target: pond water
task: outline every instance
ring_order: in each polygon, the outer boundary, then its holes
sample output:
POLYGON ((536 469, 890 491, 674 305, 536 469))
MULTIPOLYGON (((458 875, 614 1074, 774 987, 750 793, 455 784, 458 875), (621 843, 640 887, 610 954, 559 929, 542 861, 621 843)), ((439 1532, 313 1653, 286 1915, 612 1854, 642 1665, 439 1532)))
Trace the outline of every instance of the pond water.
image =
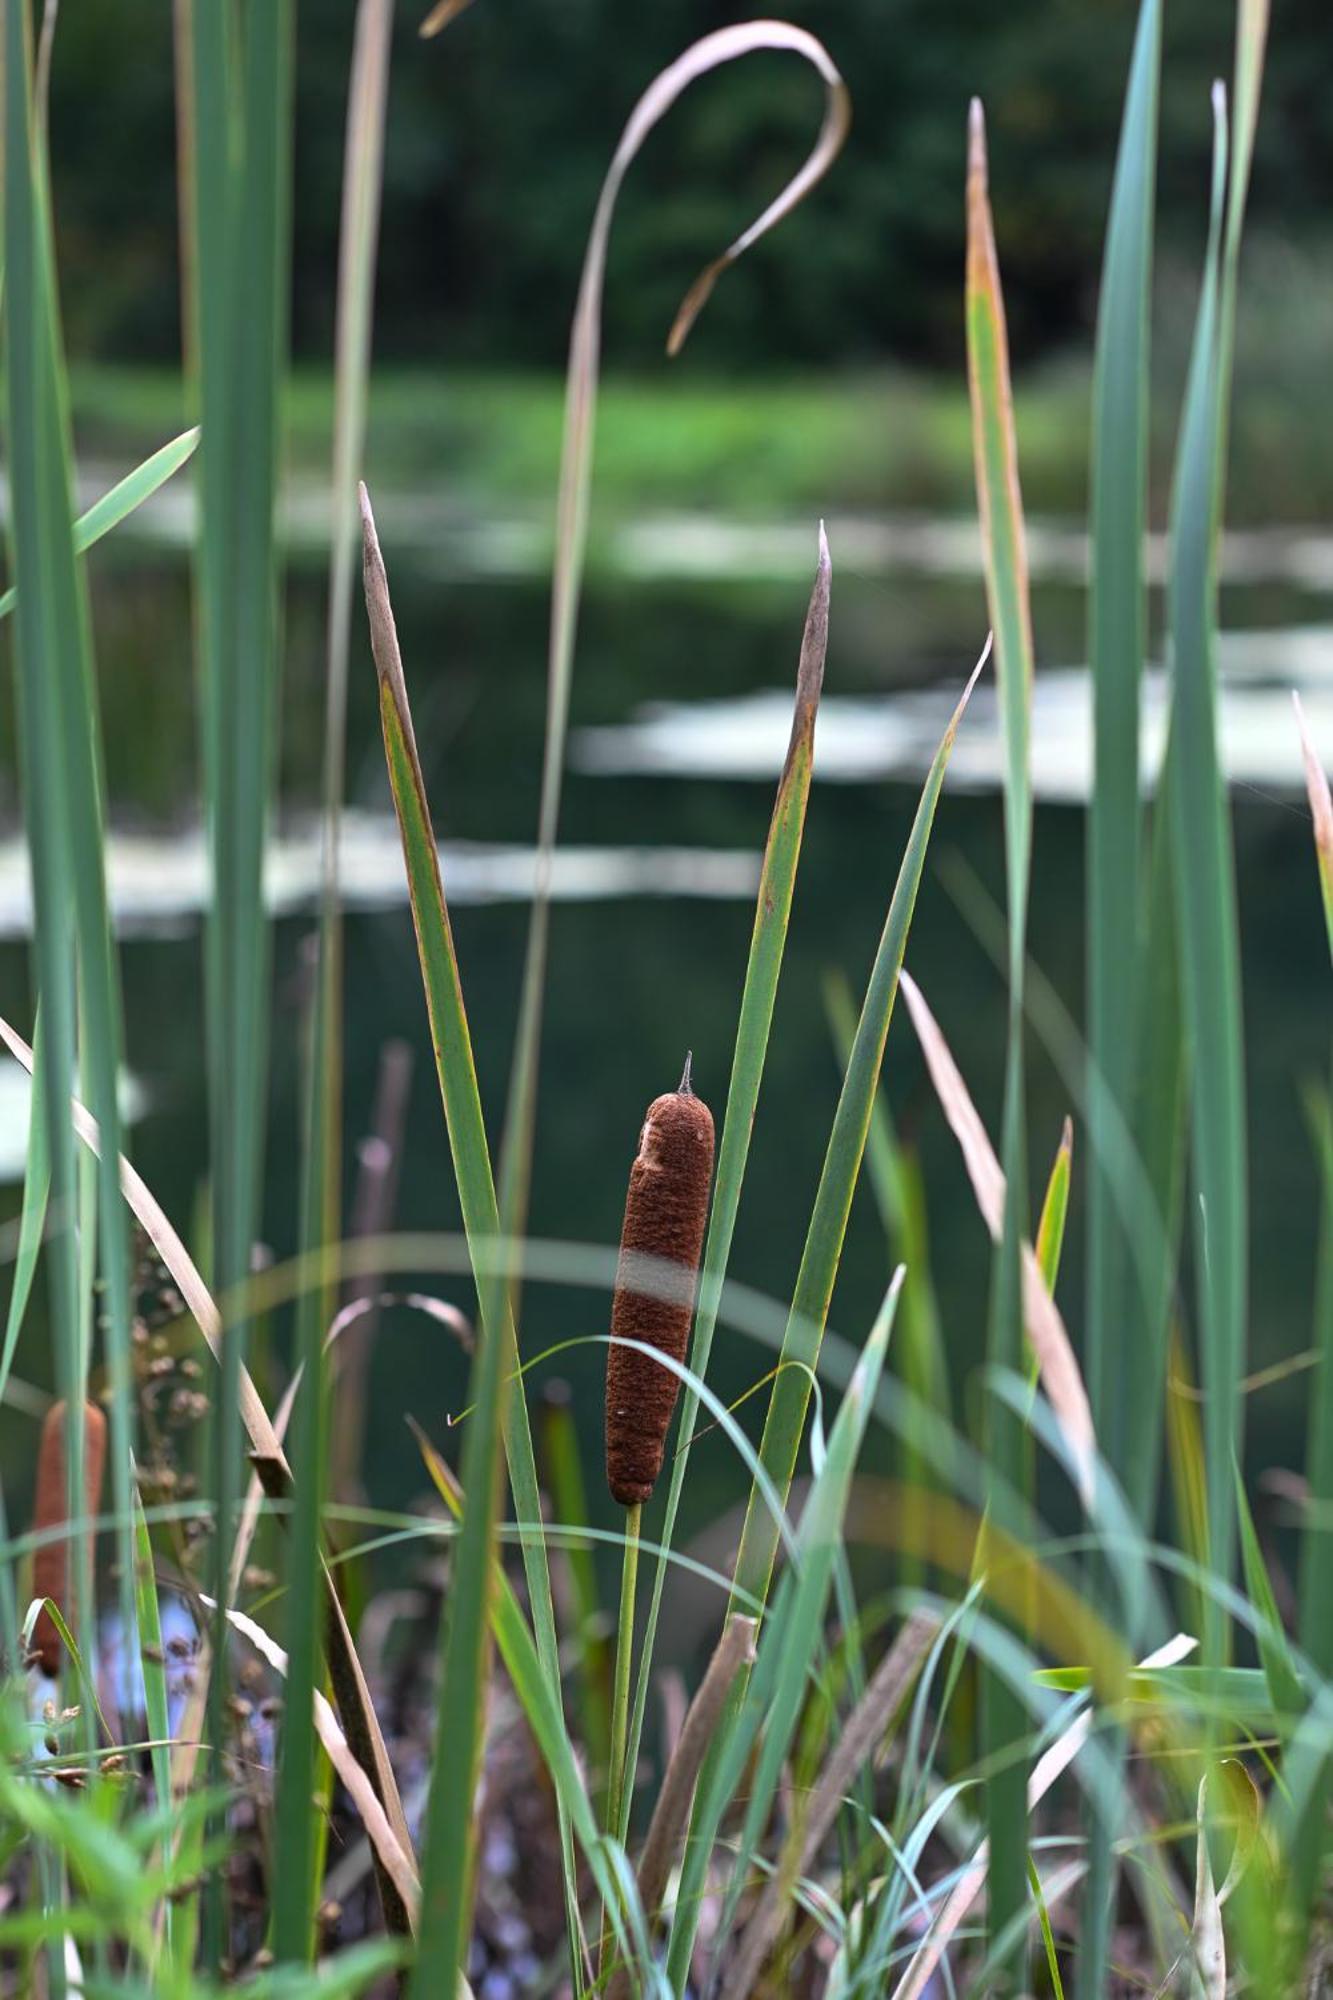
MULTIPOLYGON (((600 539, 582 617, 551 954, 531 1228, 542 1237, 614 1244, 644 1105, 675 1080, 691 1047, 696 1085, 721 1113, 752 916, 753 886, 783 744, 814 543, 813 523, 721 531, 680 519, 618 524, 600 539)), ((835 570, 831 641, 805 850, 731 1271, 768 1294, 789 1297, 839 1084, 822 997, 831 969, 863 983, 891 893, 923 768, 985 633, 974 529, 964 522, 829 520, 835 570)), ((1258 1368, 1308 1345, 1317 1200, 1300 1090, 1328 1069, 1328 963, 1288 692, 1298 685, 1325 755, 1333 744, 1333 544, 1313 534, 1230 543, 1223 657, 1242 922, 1254 1202, 1251 1354, 1258 1368)), ((430 799, 441 840, 485 1107, 494 1135, 503 1103, 526 921, 544 713, 546 597, 541 526, 518 520, 462 535, 443 502, 432 517, 389 494, 379 509, 430 799)), ((115 832, 111 874, 122 936, 136 1163, 184 1229, 205 1167, 199 910, 207 882, 197 827, 185 501, 164 497, 145 534, 110 543, 93 558, 98 653, 115 832)), ((399 1203, 401 1228, 454 1229, 459 1222, 384 774, 368 643, 357 607, 349 733, 347 1111, 349 1143, 367 1128, 383 1044, 402 1037, 416 1056, 399 1203)), ((282 800, 270 881, 277 923, 266 1233, 281 1251, 293 1238, 298 1121, 296 1044, 317 852, 310 811, 318 781, 324 603, 316 508, 300 508, 286 616, 282 800)), ((1077 1019, 1083 1010, 1083 792, 1088 759, 1081 537, 1056 522, 1034 532, 1037 813, 1030 949, 1077 1019)), ((998 1130, 1005 1006, 1001 981, 965 913, 967 880, 1004 892, 994 692, 983 683, 958 741, 908 955, 992 1130, 998 1130)), ((988 1243, 904 1014, 890 1035, 885 1077, 901 1130, 920 1150, 928 1187, 933 1254, 960 1410, 984 1334, 988 1243)), ((450 1337, 419 1315, 389 1313, 379 1334, 367 1417, 371 1497, 400 1505, 424 1486, 402 1424, 407 1408, 437 1437, 464 1397, 464 1363, 450 1337)), ((0 841, 0 1006, 28 1024, 25 882, 8 733, 0 745, 6 839, 0 841)), ((832 1323, 861 1338, 888 1275, 885 1239, 866 1190, 855 1205, 832 1323)), ((524 1349, 606 1328, 605 1295, 532 1286, 525 1297, 524 1349)), ((1308 1393, 1299 1376, 1252 1399, 1249 1443, 1254 1470, 1297 1453, 1308 1393)), ((1071 1098, 1037 1037, 1032 1037, 1030 1123, 1034 1181, 1044 1173, 1071 1098)), ((599 1492, 602 1348, 588 1346, 554 1364, 572 1384, 592 1489, 599 1492)), ((742 1490, 717 1433, 701 1444, 689 1515, 697 1526, 742 1490)), ((715 1386, 734 1397, 772 1361, 741 1336, 719 1337, 715 1386)), ((1081 1316, 1081 1178, 1079 1156, 1061 1297, 1076 1336, 1081 1316)), ((5 1155, 22 1145, 22 1096, 0 1076, 5 1155)), ((5 1414, 6 1464, 29 1455, 32 1422, 5 1414)), ((47 1381, 37 1320, 19 1373, 47 1381)), ((1160 724, 1160 676, 1148 689, 1147 762, 1160 724)), ((465 1284, 422 1276, 423 1286, 466 1304, 465 1284)))

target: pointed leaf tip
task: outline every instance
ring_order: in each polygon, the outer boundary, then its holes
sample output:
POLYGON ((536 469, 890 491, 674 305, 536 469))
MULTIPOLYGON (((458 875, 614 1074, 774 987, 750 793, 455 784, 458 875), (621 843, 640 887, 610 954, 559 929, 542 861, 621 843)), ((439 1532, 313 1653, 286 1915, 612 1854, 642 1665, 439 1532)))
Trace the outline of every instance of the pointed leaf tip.
POLYGON ((380 684, 390 690, 413 762, 419 766, 386 570, 379 542, 367 487, 363 481, 357 487, 363 534, 363 584, 370 630, 372 652, 380 684))
POLYGON ((432 39, 441 32, 466 9, 471 0, 439 0, 419 26, 417 35, 422 39, 432 39))
POLYGON ((987 178, 987 156, 985 120, 983 106, 980 97, 975 96, 970 100, 968 118, 968 177, 979 185, 980 192, 985 190, 987 178))
POLYGON ((807 611, 798 666, 796 698, 792 734, 788 752, 788 765, 798 740, 812 727, 822 688, 827 648, 831 589, 831 559, 823 520, 819 524, 817 567, 807 611))
POLYGON ((361 480, 358 484, 358 502, 362 529, 364 551, 368 559, 373 554, 378 561, 380 554, 377 533, 368 490, 365 482, 361 480))
POLYGON ((965 688, 962 700, 965 704, 992 655, 994 647, 994 633, 992 629, 988 634, 965 688))
POLYGON ((992 654, 994 632, 988 633, 986 641, 964 688, 948 725, 947 737, 951 741, 957 730, 976 685, 992 654))

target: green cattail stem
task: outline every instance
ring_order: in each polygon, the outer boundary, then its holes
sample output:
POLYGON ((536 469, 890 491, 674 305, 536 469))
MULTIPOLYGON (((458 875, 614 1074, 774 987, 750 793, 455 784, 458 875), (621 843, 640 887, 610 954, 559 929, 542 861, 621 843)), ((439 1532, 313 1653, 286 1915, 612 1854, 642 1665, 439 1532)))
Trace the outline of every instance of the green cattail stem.
MULTIPOLYGON (((611 1744, 607 1783, 605 1827, 608 1834, 624 1842, 627 1837, 632 1784, 628 1782, 625 1768, 641 1519, 641 1503, 634 1503, 626 1509, 621 1588, 612 1705, 611 1744)), ((599 1949, 599 1979, 604 1976, 611 1935, 604 1916, 599 1949)))
POLYGON ((612 1735, 607 1800, 607 1830, 622 1841, 626 1838, 630 1787, 626 1784, 625 1761, 629 1694, 632 1660, 640 1534, 641 1504, 635 1504, 626 1509, 621 1592, 613 1692, 612 1735))

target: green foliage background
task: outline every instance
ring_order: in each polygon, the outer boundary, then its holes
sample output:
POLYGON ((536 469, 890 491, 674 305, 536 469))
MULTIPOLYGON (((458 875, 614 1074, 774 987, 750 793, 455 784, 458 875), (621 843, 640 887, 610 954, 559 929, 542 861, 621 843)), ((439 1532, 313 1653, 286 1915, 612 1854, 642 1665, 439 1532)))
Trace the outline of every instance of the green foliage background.
MULTIPOLYGON (((759 246, 742 285, 721 287, 695 349, 698 364, 865 362, 888 354, 955 369, 960 360, 960 187, 968 96, 984 96, 997 166, 994 200, 1015 353, 1026 358, 1088 334, 1135 6, 1128 0, 797 0, 786 16, 820 35, 854 87, 854 132, 822 201, 790 217, 780 244, 759 246)), ((762 9, 692 0, 509 0, 470 8, 436 43, 411 49, 425 4, 400 7, 389 106, 375 348, 383 361, 448 354, 454 362, 549 365, 562 363, 579 256, 604 166, 633 98, 693 37, 762 9)), ((56 212, 71 352, 101 358, 172 358, 179 350, 170 7, 85 2, 62 10, 53 84, 56 212)), ((703 82, 647 147, 616 218, 606 348, 619 366, 658 357, 683 278, 774 193, 809 141, 818 88, 803 66, 775 55, 703 82)), ((352 0, 308 0, 299 8, 293 331, 298 358, 326 358, 330 345, 352 0)), ((1318 241, 1328 226, 1319 199, 1333 175, 1333 45, 1326 0, 1280 0, 1256 156, 1251 232, 1318 241)), ((1210 133, 1208 83, 1231 68, 1232 11, 1215 0, 1173 0, 1164 47, 1159 252, 1197 260, 1210 133)))

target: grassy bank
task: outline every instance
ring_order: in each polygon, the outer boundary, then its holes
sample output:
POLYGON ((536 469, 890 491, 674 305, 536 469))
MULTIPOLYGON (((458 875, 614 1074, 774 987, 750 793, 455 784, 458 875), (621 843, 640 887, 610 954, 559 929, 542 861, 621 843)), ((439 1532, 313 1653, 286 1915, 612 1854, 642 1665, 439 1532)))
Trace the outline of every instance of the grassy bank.
MULTIPOLYGON (((975 506, 966 386, 960 379, 899 371, 846 377, 732 380, 701 376, 688 362, 647 379, 610 378, 600 393, 594 508, 600 514, 701 507, 740 516, 812 514, 831 507, 967 513, 975 506)), ((519 508, 549 511, 559 457, 564 382, 553 376, 455 373, 443 362, 437 369, 379 373, 370 392, 368 465, 379 483, 441 481, 484 513, 519 508)), ((1236 525, 1327 520, 1333 513, 1333 419, 1325 397, 1303 397, 1289 379, 1265 371, 1241 349, 1240 368, 1251 379, 1236 412, 1231 518, 1236 525)), ((1080 515, 1086 508, 1092 380, 1082 358, 1021 377, 1016 392, 1025 502, 1034 514, 1080 515)), ((181 378, 161 371, 83 366, 72 376, 76 433, 84 450, 140 458, 189 419, 181 378)), ((332 444, 333 382, 326 372, 307 369, 296 374, 289 403, 288 461, 298 471, 325 476, 332 444)), ((1165 515, 1178 395, 1177 372, 1168 357, 1152 424, 1152 513, 1165 515)))

